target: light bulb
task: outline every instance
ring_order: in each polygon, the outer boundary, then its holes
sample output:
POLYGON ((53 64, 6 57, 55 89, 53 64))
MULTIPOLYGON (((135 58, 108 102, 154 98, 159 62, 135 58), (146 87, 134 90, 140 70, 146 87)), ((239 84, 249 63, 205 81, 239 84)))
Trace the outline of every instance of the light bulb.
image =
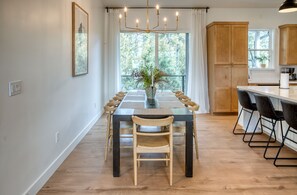
POLYGON ((127 12, 127 7, 124 7, 124 12, 127 12))
POLYGON ((122 19, 122 14, 119 14, 119 19, 122 19))
POLYGON ((179 16, 179 12, 176 12, 176 16, 178 17, 179 16))
POLYGON ((166 17, 163 19, 165 23, 167 22, 167 18, 166 17))
POLYGON ((158 11, 159 9, 159 5, 157 3, 156 8, 158 11))

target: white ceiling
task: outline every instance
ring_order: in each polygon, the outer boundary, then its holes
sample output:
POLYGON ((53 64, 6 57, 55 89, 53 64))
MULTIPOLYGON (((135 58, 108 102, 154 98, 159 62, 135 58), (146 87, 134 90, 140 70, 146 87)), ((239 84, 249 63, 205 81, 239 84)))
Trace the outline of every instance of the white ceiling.
MULTIPOLYGON (((162 7, 205 7, 207 6, 211 8, 277 8, 282 4, 284 0, 150 0, 149 2, 150 6, 155 6, 155 4, 159 4, 161 8, 162 7)), ((127 5, 125 6, 132 7, 145 7, 146 5, 146 0, 103 0, 103 2, 105 6, 114 7, 121 7, 127 5)))

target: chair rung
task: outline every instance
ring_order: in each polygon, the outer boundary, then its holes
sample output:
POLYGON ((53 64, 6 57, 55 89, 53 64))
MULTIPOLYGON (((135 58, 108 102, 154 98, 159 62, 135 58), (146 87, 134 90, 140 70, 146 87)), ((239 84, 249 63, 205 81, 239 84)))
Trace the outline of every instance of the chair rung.
POLYGON ((139 161, 170 161, 170 159, 166 158, 153 159, 147 158, 142 158, 138 159, 135 160, 139 161))

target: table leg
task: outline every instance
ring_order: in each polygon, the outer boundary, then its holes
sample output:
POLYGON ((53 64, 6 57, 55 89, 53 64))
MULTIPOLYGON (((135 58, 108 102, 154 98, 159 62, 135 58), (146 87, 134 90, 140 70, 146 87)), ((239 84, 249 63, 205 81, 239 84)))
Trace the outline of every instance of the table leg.
POLYGON ((119 119, 117 119, 114 115, 113 118, 113 176, 115 177, 119 177, 120 175, 120 123, 119 119))
POLYGON ((185 176, 188 177, 192 177, 193 175, 193 121, 187 121, 186 124, 186 139, 185 156, 185 176))

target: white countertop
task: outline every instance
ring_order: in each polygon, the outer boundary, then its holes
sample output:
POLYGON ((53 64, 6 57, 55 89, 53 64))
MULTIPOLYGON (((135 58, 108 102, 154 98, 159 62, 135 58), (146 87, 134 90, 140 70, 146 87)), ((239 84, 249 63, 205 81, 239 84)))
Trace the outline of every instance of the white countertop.
POLYGON ((279 86, 239 86, 236 88, 243 90, 268 96, 279 99, 284 100, 285 100, 297 103, 297 86, 290 86, 290 88, 288 89, 280 89, 279 86))
MULTIPOLYGON (((250 79, 248 81, 249 84, 279 84, 279 80, 271 79, 267 79, 265 80, 261 79, 261 80, 257 79, 259 80, 253 79, 254 80, 250 79)), ((297 84, 297 80, 293 81, 289 81, 289 84, 297 84)))

